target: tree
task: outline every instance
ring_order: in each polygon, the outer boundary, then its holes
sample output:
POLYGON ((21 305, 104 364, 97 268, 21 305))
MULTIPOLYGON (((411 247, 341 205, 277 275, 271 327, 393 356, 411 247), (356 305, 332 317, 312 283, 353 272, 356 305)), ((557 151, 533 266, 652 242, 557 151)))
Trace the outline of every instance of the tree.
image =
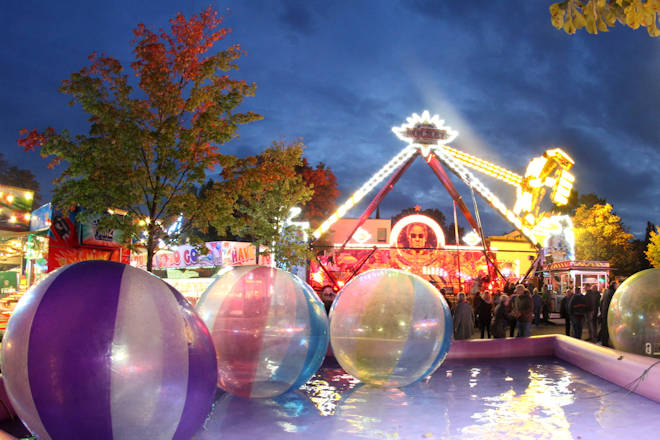
POLYGON ((26 169, 22 169, 14 165, 10 165, 9 162, 4 159, 4 155, 0 152, 0 184, 27 189, 34 191, 33 200, 33 207, 38 207, 40 199, 40 185, 32 171, 26 169))
POLYGON ((313 256, 306 241, 302 239, 303 232, 300 228, 286 223, 290 215, 291 208, 301 206, 312 197, 313 191, 304 181, 301 175, 295 171, 303 163, 301 158, 304 146, 300 141, 286 146, 283 142, 274 142, 272 146, 259 155, 240 160, 231 184, 240 195, 235 208, 235 214, 242 217, 243 221, 237 226, 232 227, 232 232, 251 241, 259 250, 262 245, 268 247, 271 258, 275 259, 280 267, 289 268, 302 264, 313 256))
POLYGON ((558 213, 573 216, 578 206, 584 205, 585 207, 589 208, 597 204, 605 205, 606 199, 600 197, 594 193, 579 194, 575 189, 572 189, 568 199, 568 203, 563 206, 554 208, 558 213))
POLYGON ((660 227, 656 226, 656 230, 650 232, 649 236, 650 240, 645 254, 647 259, 654 268, 660 268, 660 233, 656 232, 660 229, 660 227))
POLYGON ((613 213, 611 204, 596 204, 591 207, 584 205, 579 206, 573 219, 576 254, 576 260, 590 260, 609 261, 617 273, 626 274, 629 269, 629 263, 626 259, 630 256, 632 248, 631 243, 634 237, 625 230, 620 218, 613 213))
POLYGON ((134 30, 132 70, 137 78, 137 90, 133 87, 120 62, 110 56, 91 54, 90 64, 63 81, 59 91, 72 96, 71 104, 79 104, 89 116, 89 134, 73 136, 65 129, 58 133, 51 127, 41 132, 22 130, 19 144, 28 150, 40 147, 43 156, 55 156, 50 166, 65 162, 66 168, 57 181, 52 200, 61 210, 79 205, 84 208, 82 220, 104 213, 110 207, 126 215, 102 216, 99 227, 123 229, 126 244, 146 234, 147 270, 151 270, 153 257, 160 239, 174 239, 165 230, 166 223, 182 215, 186 221, 179 233, 194 227, 204 230, 212 218, 216 224, 231 220, 232 204, 236 196, 217 184, 202 198, 197 197, 196 188, 204 183, 206 171, 216 166, 231 167, 235 161, 232 156, 221 154, 218 146, 235 137, 238 125, 259 119, 258 114, 234 112, 246 96, 253 96, 256 85, 230 78, 228 71, 238 68, 236 62, 243 53, 237 44, 212 54, 211 49, 231 31, 221 27, 222 18, 210 7, 188 19, 179 13, 170 22, 169 33, 161 29, 156 32, 141 24, 134 30))
MULTIPOLYGON (((392 217, 392 224, 394 224, 402 218, 409 215, 415 214, 419 214, 424 215, 433 219, 438 223, 445 233, 448 231, 446 221, 446 217, 440 210, 433 208, 422 210, 417 206, 415 207, 405 208, 397 214, 392 217)), ((453 235, 453 228, 452 233, 453 235)))
POLYGON ((306 158, 303 158, 301 165, 296 168, 298 173, 302 176, 304 183, 313 189, 313 196, 302 207, 302 217, 310 221, 312 227, 316 227, 330 215, 336 208, 336 200, 340 193, 337 187, 337 180, 335 174, 321 162, 314 168, 310 166, 306 158))
POLYGON ((459 225, 458 228, 458 243, 456 243, 456 233, 455 229, 454 222, 450 223, 445 230, 445 234, 446 244, 462 244, 461 241, 465 234, 465 228, 459 225))
POLYGON ((598 31, 606 32, 618 22, 633 29, 637 29, 641 26, 646 28, 650 36, 655 37, 659 36, 660 32, 658 24, 660 19, 660 0, 566 0, 552 4, 549 9, 553 26, 564 31, 569 34, 574 34, 577 30, 585 28, 588 33, 597 35, 598 31))

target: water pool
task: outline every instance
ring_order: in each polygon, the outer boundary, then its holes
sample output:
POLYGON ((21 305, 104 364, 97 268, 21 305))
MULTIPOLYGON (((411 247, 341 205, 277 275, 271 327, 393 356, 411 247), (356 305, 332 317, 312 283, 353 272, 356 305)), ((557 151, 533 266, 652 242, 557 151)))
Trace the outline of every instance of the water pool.
POLYGON ((449 359, 430 377, 419 383, 400 389, 382 389, 365 386, 347 374, 330 358, 302 389, 275 399, 245 399, 225 393, 218 393, 214 407, 203 429, 195 438, 202 440, 219 439, 286 439, 290 438, 321 439, 531 439, 620 439, 626 436, 637 440, 658 438, 660 427, 660 404, 629 391, 553 356, 541 357, 490 359, 449 359))

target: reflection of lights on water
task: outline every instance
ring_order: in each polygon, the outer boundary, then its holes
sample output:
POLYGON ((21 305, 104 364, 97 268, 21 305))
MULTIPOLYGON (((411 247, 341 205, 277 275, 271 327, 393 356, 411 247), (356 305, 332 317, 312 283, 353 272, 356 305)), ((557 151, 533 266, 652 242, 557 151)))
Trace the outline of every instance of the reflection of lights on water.
MULTIPOLYGON (((504 438, 565 439, 573 439, 569 423, 562 407, 573 403, 574 397, 568 386, 572 383, 571 376, 567 373, 554 380, 536 371, 529 369, 529 384, 523 394, 517 394, 514 388, 496 396, 483 398, 486 407, 485 411, 473 414, 472 418, 479 423, 462 428, 462 434, 472 438, 481 439, 504 438)), ((512 377, 506 376, 504 381, 513 381, 512 377)))
POLYGON ((300 389, 307 394, 311 401, 318 410, 321 416, 330 416, 334 414, 337 408, 337 404, 341 398, 341 394, 338 393, 336 387, 330 385, 327 381, 320 379, 311 380, 301 387, 300 389))

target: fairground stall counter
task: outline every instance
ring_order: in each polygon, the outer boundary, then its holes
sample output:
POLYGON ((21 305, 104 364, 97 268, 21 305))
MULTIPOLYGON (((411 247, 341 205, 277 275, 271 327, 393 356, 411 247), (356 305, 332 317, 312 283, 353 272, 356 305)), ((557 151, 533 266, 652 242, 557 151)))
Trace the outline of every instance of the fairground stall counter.
POLYGON ((576 260, 574 261, 561 261, 552 263, 546 266, 544 270, 549 274, 549 282, 555 291, 563 293, 567 289, 575 289, 579 287, 580 291, 595 284, 601 293, 608 286, 612 269, 608 261, 596 261, 576 260))
MULTIPOLYGON (((205 249, 198 249, 189 245, 172 246, 166 249, 161 249, 156 252, 152 261, 152 271, 178 290, 193 306, 202 294, 224 267, 250 265, 257 265, 256 247, 249 242, 219 241, 204 243, 205 249)), ((131 255, 131 265, 141 268, 146 270, 147 255, 145 250, 131 255)), ((259 265, 270 266, 270 259, 263 249, 259 256, 259 265)))

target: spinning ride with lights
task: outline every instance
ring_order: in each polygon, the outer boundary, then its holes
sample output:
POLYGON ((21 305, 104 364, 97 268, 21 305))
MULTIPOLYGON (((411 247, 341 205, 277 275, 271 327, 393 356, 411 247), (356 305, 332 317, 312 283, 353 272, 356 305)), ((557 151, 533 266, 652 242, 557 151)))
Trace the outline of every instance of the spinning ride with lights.
POLYGON ((443 167, 448 168, 475 193, 479 195, 537 248, 545 247, 551 237, 556 236, 569 244, 568 256, 572 257, 572 226, 567 216, 558 216, 542 209, 542 201, 549 190, 550 200, 557 206, 566 205, 575 179, 569 170, 574 166, 574 160, 559 148, 548 149, 542 156, 533 158, 528 165, 524 176, 447 145, 457 137, 458 132, 445 125, 438 115, 431 116, 427 110, 420 115, 414 113, 403 125, 391 128, 397 137, 407 143, 405 147, 359 188, 356 192, 313 232, 313 236, 318 239, 379 184, 385 183, 362 214, 342 246, 341 251, 419 155, 423 158, 443 185, 472 228, 477 232, 486 246, 475 201, 476 221, 467 207, 443 167), (516 201, 511 209, 481 181, 475 175, 472 170, 488 175, 514 187, 516 191, 516 201))

